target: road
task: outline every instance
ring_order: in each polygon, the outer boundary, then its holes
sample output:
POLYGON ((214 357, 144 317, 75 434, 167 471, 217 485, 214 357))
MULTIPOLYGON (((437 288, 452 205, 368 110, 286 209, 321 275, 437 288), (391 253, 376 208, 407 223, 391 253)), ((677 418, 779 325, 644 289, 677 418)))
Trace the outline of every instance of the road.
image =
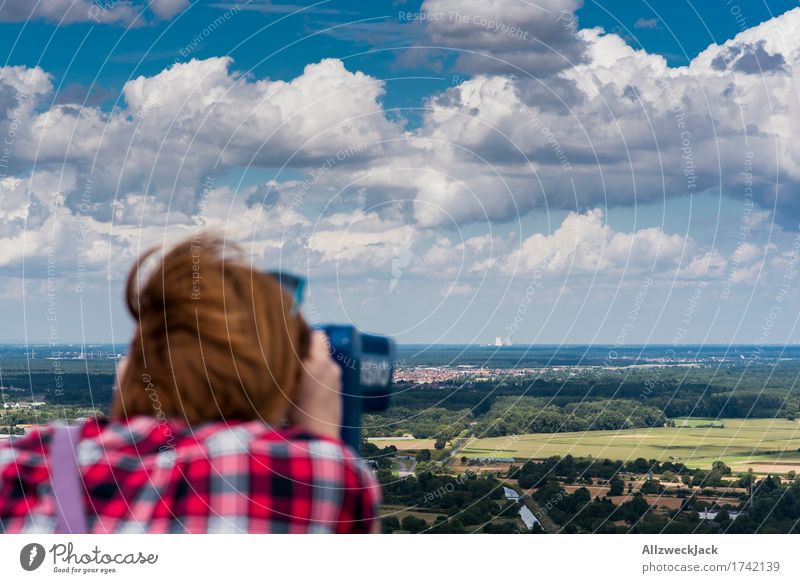
POLYGON ((456 438, 456 444, 447 454, 442 461, 445 465, 458 454, 458 453, 467 443, 472 436, 473 430, 471 429, 461 437, 456 438))
POLYGON ((395 457, 398 467, 398 476, 402 478, 402 477, 413 476, 417 465, 417 461, 414 457, 410 456, 401 456, 399 455, 395 457))

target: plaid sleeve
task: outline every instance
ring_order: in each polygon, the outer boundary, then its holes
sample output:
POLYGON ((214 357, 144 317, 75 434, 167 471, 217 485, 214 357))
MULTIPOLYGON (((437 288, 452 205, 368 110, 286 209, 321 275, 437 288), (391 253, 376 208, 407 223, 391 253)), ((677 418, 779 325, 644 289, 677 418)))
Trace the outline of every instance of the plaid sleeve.
POLYGON ((50 428, 33 433, 14 442, 7 442, 0 445, 0 532, 16 532, 21 528, 25 516, 38 504, 41 492, 39 485, 49 480, 49 474, 45 459, 46 447, 50 437, 50 428))

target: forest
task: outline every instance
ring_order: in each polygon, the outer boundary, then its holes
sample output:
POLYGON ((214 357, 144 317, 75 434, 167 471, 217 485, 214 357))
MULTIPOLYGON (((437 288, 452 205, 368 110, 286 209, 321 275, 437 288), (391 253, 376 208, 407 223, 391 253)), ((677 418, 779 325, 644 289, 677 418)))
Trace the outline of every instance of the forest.
POLYGON ((677 417, 772 418, 777 417, 794 419, 800 416, 800 392, 796 391, 800 365, 792 361, 773 365, 727 365, 723 367, 700 366, 691 368, 674 366, 630 369, 584 369, 574 373, 555 370, 535 375, 507 377, 491 381, 480 380, 452 381, 422 386, 398 383, 391 408, 383 413, 370 415, 364 419, 370 436, 411 434, 418 438, 439 437, 450 438, 457 429, 474 425, 476 435, 488 437, 522 433, 578 431, 662 426, 677 417))
MULTIPOLYGON (((391 407, 386 412, 364 415, 363 423, 365 437, 411 434, 419 438, 452 439, 473 426, 478 434, 489 437, 524 432, 579 431, 661 426, 678 416, 740 418, 769 417, 797 418, 800 414, 800 392, 795 390, 800 371, 798 361, 790 360, 770 364, 734 363, 721 366, 701 365, 690 367, 674 366, 618 368, 547 369, 537 374, 503 377, 493 380, 446 381, 423 385, 401 382, 395 384, 391 407)), ((6 401, 17 399, 42 400, 52 405, 95 409, 107 414, 111 398, 115 367, 115 360, 61 360, 12 358, 7 356, 0 359, 0 383, 3 387, 2 398, 6 401)))

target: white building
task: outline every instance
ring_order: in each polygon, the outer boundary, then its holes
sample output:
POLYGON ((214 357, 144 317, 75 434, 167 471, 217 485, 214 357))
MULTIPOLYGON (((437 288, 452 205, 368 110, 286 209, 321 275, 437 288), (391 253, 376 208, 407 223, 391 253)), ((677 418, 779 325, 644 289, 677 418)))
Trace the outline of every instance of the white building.
MULTIPOLYGON (((714 510, 710 511, 706 508, 702 511, 698 512, 700 520, 715 520, 720 511, 714 510)), ((743 512, 737 511, 728 511, 729 516, 731 520, 735 520, 743 512)))

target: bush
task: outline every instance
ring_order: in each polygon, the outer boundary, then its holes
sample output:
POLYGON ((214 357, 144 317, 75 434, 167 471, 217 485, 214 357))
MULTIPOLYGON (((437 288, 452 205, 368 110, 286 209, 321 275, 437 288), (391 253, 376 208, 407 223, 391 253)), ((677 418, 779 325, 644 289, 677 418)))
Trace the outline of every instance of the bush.
POLYGON ((382 531, 384 534, 388 534, 392 533, 396 530, 400 530, 400 521, 396 517, 392 516, 382 517, 382 531))
POLYGON ((404 517, 401 524, 403 529, 411 533, 418 533, 428 528, 428 524, 426 521, 416 517, 412 515, 407 515, 409 516, 404 517))

